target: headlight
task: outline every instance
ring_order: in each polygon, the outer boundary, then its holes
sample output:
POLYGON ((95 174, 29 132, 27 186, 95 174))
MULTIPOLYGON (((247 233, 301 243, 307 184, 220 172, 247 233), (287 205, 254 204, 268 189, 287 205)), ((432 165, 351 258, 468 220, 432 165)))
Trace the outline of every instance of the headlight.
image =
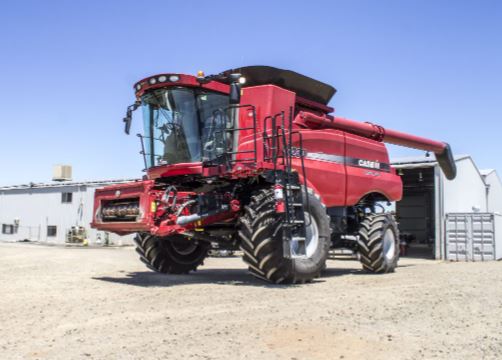
POLYGON ((169 77, 169 81, 174 82, 180 81, 179 80, 179 76, 177 75, 172 75, 169 77))
POLYGON ((161 76, 159 76, 158 79, 159 82, 166 82, 167 80, 167 76, 163 75, 161 76))
POLYGON ((157 79, 155 78, 150 78, 149 80, 149 84, 152 85, 153 85, 157 83, 157 79))
POLYGON ((138 83, 138 85, 137 83, 135 87, 136 89, 138 92, 141 88, 141 84, 138 83))

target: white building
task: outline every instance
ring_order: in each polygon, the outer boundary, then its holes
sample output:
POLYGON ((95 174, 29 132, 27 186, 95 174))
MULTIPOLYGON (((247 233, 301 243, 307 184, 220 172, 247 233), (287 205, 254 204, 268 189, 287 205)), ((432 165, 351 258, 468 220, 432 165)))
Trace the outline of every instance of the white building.
MULTIPOLYGON (((434 157, 420 157, 396 159, 392 163, 402 177, 403 183, 403 199, 396 204, 396 213, 402 234, 412 235, 414 239, 411 245, 415 251, 421 252, 423 256, 439 259, 449 259, 449 241, 458 236, 462 236, 470 241, 478 235, 471 236, 470 230, 456 228, 452 230, 452 221, 448 222, 448 218, 460 219, 459 214, 463 214, 470 218, 468 227, 478 227, 484 224, 478 223, 479 217, 471 218, 475 214, 491 214, 492 221, 499 223, 501 218, 493 214, 502 210, 502 185, 495 171, 480 171, 469 155, 455 157, 457 169, 457 178, 451 181, 447 180, 441 171, 434 157), (453 230, 457 232, 453 235, 449 233, 453 230), (459 235, 459 231, 465 233, 459 235)), ((495 234, 492 228, 491 238, 498 244, 497 253, 502 250, 502 230, 495 234)), ((485 224, 485 233, 482 240, 487 241, 487 225, 485 224)), ((480 246, 487 251, 491 251, 488 246, 480 246)), ((491 216, 485 216, 483 222, 491 216)))
POLYGON ((82 227, 89 244, 102 244, 106 242, 117 245, 123 245, 132 244, 133 235, 121 236, 89 228, 92 218, 94 195, 95 189, 107 185, 126 182, 134 180, 111 180, 109 181, 75 182, 57 182, 46 184, 34 184, 0 187, 0 241, 18 241, 27 240, 48 243, 55 243, 64 244, 67 239, 67 233, 75 227, 82 227))
POLYGON ((488 170, 482 170, 481 173, 487 186, 487 190, 488 194, 487 199, 487 206, 489 212, 497 213, 502 215, 502 201, 499 200, 502 199, 502 183, 496 171, 492 169, 488 170))

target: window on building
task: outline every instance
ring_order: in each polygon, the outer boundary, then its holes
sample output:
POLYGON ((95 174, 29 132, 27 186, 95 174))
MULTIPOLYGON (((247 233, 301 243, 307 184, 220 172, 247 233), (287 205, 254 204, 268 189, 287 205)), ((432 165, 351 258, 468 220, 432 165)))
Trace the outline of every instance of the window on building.
POLYGON ((2 234, 13 234, 15 233, 15 229, 14 225, 10 224, 2 224, 2 234))
POLYGON ((48 225, 47 228, 47 236, 50 237, 55 237, 57 234, 57 226, 52 225, 48 225))
POLYGON ((63 192, 62 195, 62 203, 72 203, 72 197, 73 193, 69 192, 63 192))

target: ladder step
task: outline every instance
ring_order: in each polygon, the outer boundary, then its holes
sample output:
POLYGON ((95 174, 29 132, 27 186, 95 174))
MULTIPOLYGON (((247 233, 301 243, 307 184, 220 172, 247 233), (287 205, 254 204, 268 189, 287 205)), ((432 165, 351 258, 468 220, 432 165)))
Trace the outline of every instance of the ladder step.
POLYGON ((304 237, 292 237, 292 239, 290 240, 299 242, 303 241, 306 241, 306 238, 304 237))
POLYGON ((293 185, 286 185, 286 189, 291 190, 300 190, 301 188, 301 186, 293 185))
POLYGON ((297 207, 303 207, 303 203, 292 203, 292 206, 297 207))
POLYGON ((294 222, 286 223, 288 222, 283 223, 283 226, 287 228, 294 228, 298 226, 299 225, 304 223, 302 220, 301 223, 295 223, 297 222, 293 223, 294 222))

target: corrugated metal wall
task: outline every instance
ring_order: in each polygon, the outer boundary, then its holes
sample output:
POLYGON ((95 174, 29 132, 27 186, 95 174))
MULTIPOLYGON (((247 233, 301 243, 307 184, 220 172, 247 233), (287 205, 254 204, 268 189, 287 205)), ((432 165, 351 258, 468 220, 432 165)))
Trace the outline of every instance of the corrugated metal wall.
POLYGON ((502 214, 502 184, 500 179, 495 171, 494 171, 485 177, 486 182, 489 186, 487 197, 488 197, 488 211, 491 212, 502 214))
POLYGON ((446 215, 446 259, 457 261, 480 261, 495 260, 500 258, 500 250, 498 249, 502 244, 501 234, 497 233, 498 227, 499 217, 491 213, 451 213, 446 215))
POLYGON ((88 240, 92 244, 103 242, 107 236, 110 242, 119 245, 132 244, 132 235, 122 237, 114 234, 106 234, 90 228, 92 216, 95 187, 84 185, 62 186, 24 188, 4 190, 0 191, 0 240, 11 241, 27 240, 61 244, 65 243, 67 231, 73 226, 85 226, 88 240), (15 234, 3 234, 2 224, 11 225, 18 224, 15 234), (63 203, 62 198, 62 193, 69 193, 73 193, 71 203, 63 203), (48 232, 48 226, 56 226, 57 231, 54 237, 48 232))
POLYGON ((443 198, 444 214, 453 213, 467 213, 474 212, 474 208, 478 208, 480 212, 488 212, 486 193, 486 186, 483 178, 471 158, 466 158, 456 162, 458 176, 453 180, 448 180, 441 174, 443 181, 443 198))
POLYGON ((496 214, 494 215, 495 223, 495 240, 496 244, 495 251, 495 259, 498 260, 502 259, 502 215, 500 214, 496 214))

